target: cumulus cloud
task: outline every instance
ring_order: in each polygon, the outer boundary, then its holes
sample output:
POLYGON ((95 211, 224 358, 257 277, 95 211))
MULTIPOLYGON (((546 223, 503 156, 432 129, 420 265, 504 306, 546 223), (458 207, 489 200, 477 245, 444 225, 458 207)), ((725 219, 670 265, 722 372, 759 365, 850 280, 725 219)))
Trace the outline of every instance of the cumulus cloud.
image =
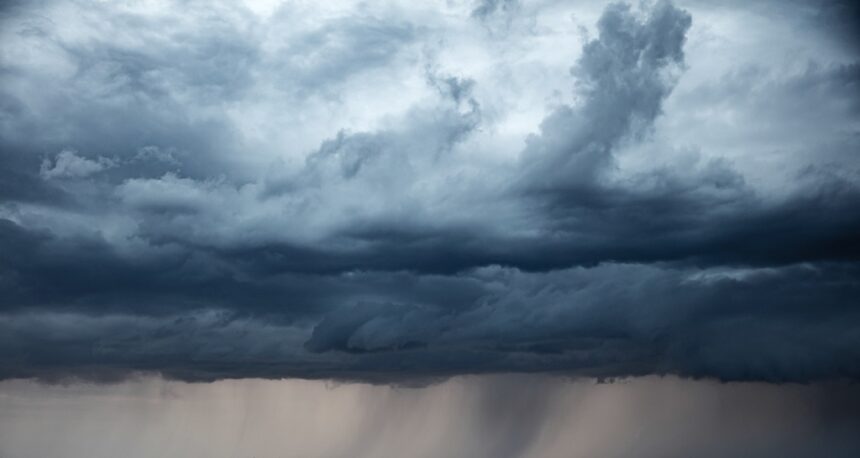
POLYGON ((611 162, 612 150, 625 136, 638 135, 650 127, 661 110, 662 102, 672 89, 675 72, 683 65, 683 43, 691 22, 689 14, 665 2, 658 4, 645 21, 640 21, 631 11, 629 6, 622 4, 609 5, 598 23, 599 37, 584 45, 581 57, 572 70, 582 88, 583 105, 576 110, 566 106, 555 111, 542 122, 540 136, 532 137, 524 154, 540 164, 533 181, 552 186, 557 182, 579 182, 598 178, 597 174, 611 162))
MULTIPOLYGON (((262 16, 237 4, 148 7, 18 5, 4 18, 0 132, 0 322, 4 377, 120 376, 133 371, 154 371, 185 379, 292 376, 392 380, 497 371, 543 371, 606 377, 661 373, 735 380, 801 381, 860 377, 856 307, 860 250, 860 169, 852 152, 857 145, 856 57, 823 41, 808 40, 811 58, 826 59, 787 73, 769 50, 733 67, 720 57, 737 49, 711 36, 724 32, 697 17, 724 13, 692 3, 687 11, 665 0, 639 9, 623 4, 591 5, 594 29, 559 22, 561 5, 531 6, 487 1, 425 8, 364 5, 278 7, 262 16), (489 21, 500 15, 530 15, 530 27, 509 27, 512 38, 501 41, 489 21), (159 32, 162 23, 172 24, 169 40, 159 32)), ((779 38, 782 22, 774 18, 764 30, 779 38)))
POLYGON ((39 173, 42 178, 48 180, 58 178, 82 178, 99 172, 115 165, 111 160, 103 157, 93 160, 78 156, 76 152, 72 150, 62 150, 57 156, 53 162, 47 159, 42 162, 39 173))

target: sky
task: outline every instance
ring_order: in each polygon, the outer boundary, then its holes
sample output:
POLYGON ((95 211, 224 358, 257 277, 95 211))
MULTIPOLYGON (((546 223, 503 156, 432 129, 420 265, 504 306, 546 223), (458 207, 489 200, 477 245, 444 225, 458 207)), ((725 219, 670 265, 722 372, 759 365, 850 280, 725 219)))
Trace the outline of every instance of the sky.
MULTIPOLYGON (((548 404, 596 390, 619 399, 658 399, 668 388, 700 399, 724 396, 745 412, 743 393, 773 390, 801 419, 833 383, 853 407, 860 371, 860 9, 850 1, 659 1, 465 0, 377 1, 13 0, 0 3, 0 403, 20 403, 0 417, 2 429, 38 431, 32 416, 66 404, 38 405, 39 393, 86 404, 90 416, 111 403, 118 386, 178 386, 195 398, 218 399, 224 389, 310 390, 333 409, 385 409, 390 390, 406 390, 412 403, 462 388, 475 396, 496 383, 531 386, 523 377, 561 388, 548 404), (347 396, 318 391, 332 382, 347 396)), ((502 456, 455 440, 460 452, 427 451, 428 456, 502 456)), ((53 456, 21 438, 11 456, 53 456)), ((826 408, 828 421, 855 423, 860 412, 826 408)), ((563 449, 525 449, 509 456, 565 456, 563 449)), ((805 428, 813 451, 823 443, 816 426, 805 428)), ((693 400, 697 410, 675 415, 707 415, 713 404, 693 400)), ((585 422, 574 415, 552 421, 575 428, 585 422)), ((770 412, 775 437, 791 437, 770 412)))

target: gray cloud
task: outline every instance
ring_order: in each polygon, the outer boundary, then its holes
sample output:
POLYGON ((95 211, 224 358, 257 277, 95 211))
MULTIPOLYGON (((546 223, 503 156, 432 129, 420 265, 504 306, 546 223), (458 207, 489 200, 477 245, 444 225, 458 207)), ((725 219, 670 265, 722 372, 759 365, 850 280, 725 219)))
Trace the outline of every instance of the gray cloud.
POLYGON ((477 2, 476 2, 471 14, 474 18, 484 19, 500 11, 503 12, 509 12, 511 11, 519 6, 518 0, 482 0, 477 2))
MULTIPOLYGON (((282 87, 288 91, 312 91, 316 88, 329 86, 341 82, 357 73, 383 66, 395 58, 400 48, 414 40, 416 33, 412 24, 389 21, 371 17, 356 16, 339 19, 307 32, 294 39, 278 53, 272 69, 282 75, 282 87)), ((289 23, 302 18, 292 17, 288 11, 282 10, 285 22, 289 23)))
MULTIPOLYGON (((49 312, 20 310, 4 314, 5 375, 53 378, 68 374, 83 376, 103 370, 158 370, 171 377, 208 380, 226 376, 265 376, 336 377, 378 380, 515 370, 556 372, 606 377, 653 373, 740 380, 804 381, 835 377, 857 378, 858 338, 853 298, 857 296, 856 267, 800 265, 778 268, 704 270, 606 263, 592 268, 577 268, 546 273, 527 273, 511 268, 489 267, 455 276, 417 276, 413 274, 353 273, 337 279, 284 277, 267 289, 265 285, 217 283, 211 301, 241 302, 240 292, 254 303, 234 312, 151 310, 149 316, 138 316, 147 302, 125 304, 126 308, 79 316, 74 306, 49 312), (328 310, 316 325, 311 314, 328 310), (309 300, 318 304, 302 313, 309 300)), ((180 290, 160 301, 178 300, 184 292, 180 290)))
MULTIPOLYGON (((546 93, 550 102, 530 133, 510 142, 496 137, 519 113, 499 111, 508 96, 482 70, 479 19, 517 13, 514 2, 482 2, 456 14, 409 13, 361 6, 335 13, 278 8, 264 18, 240 6, 217 5, 217 15, 197 5, 186 18, 171 7, 159 12, 73 6, 68 22, 52 23, 53 2, 29 7, 17 5, 5 19, 0 121, 0 312, 2 377, 119 377, 135 371, 156 371, 177 379, 212 380, 224 377, 325 377, 387 381, 485 372, 538 371, 605 377, 666 374, 734 380, 801 381, 860 377, 856 307, 860 250, 860 172, 856 160, 856 60, 811 63, 801 72, 784 77, 766 61, 684 84, 697 52, 711 44, 691 13, 663 1, 641 11, 622 4, 605 6, 592 37, 560 45, 581 50, 562 70, 573 98, 546 93), (755 173, 760 155, 779 158, 764 184, 755 173), (81 30, 95 18, 106 28, 89 36, 81 30), (307 151, 286 140, 319 137, 307 151), (333 119, 315 132, 302 119, 333 119), (689 126, 712 119, 720 134, 689 126), (165 22, 176 25, 168 40, 158 32, 165 22), (445 66, 445 58, 464 63, 456 72, 445 66), (810 124, 814 116, 833 125, 810 124), (443 36, 447 26, 462 35, 443 36)), ((535 11, 527 40, 557 26, 535 11)), ((516 48, 498 55, 521 59, 516 48)))
POLYGON ((623 3, 608 6, 598 23, 599 37, 585 44, 579 62, 572 70, 583 87, 583 104, 578 111, 566 106, 557 110, 543 121, 540 136, 531 138, 524 154, 528 160, 531 156, 539 164, 531 181, 551 186, 561 186, 570 182, 575 187, 586 180, 598 179, 601 171, 611 162, 613 148, 626 136, 641 135, 642 131, 649 128, 661 110, 661 103, 673 88, 673 73, 683 64, 683 41, 692 21, 688 14, 663 1, 652 11, 646 21, 640 22, 623 3))
POLYGON ((48 160, 43 161, 40 170, 40 176, 47 180, 66 177, 77 178, 89 176, 111 167, 115 164, 109 159, 101 157, 96 160, 92 160, 80 157, 72 150, 63 150, 57 155, 56 159, 53 163, 48 160))

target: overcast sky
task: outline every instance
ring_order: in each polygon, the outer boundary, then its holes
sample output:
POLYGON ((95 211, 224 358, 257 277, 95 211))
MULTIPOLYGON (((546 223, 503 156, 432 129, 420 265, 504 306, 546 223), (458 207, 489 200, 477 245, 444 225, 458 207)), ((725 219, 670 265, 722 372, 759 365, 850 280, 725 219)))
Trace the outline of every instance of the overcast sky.
POLYGON ((333 2, 59 1, 3 1, 0 43, 0 378, 119 380, 134 371, 189 381, 288 377, 419 383, 448 375, 527 371, 593 377, 660 375, 779 383, 860 379, 860 52, 855 27, 860 11, 849 2, 647 2, 635 5, 543 0, 333 2))
POLYGON ((0 0, 0 456, 15 458, 181 457, 512 458, 747 456, 779 457, 860 457, 860 158, 860 8, 849 0, 669 1, 457 0, 383 1, 0 0))

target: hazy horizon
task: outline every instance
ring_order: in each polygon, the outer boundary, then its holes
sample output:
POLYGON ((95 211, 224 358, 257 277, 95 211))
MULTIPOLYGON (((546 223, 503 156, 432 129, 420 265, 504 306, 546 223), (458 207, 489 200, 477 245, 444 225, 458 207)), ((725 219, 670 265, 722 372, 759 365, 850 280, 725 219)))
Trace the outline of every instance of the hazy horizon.
POLYGON ((860 392, 855 385, 842 382, 819 385, 775 385, 758 382, 721 382, 648 376, 605 383, 554 376, 502 374, 490 376, 461 376, 419 387, 299 380, 225 380, 209 383, 189 383, 146 377, 105 385, 81 383, 48 385, 19 381, 0 382, 0 440, 2 456, 43 458, 62 457, 254 457, 258 458, 317 457, 487 457, 575 458, 580 457, 720 457, 724 456, 789 457, 819 456, 823 449, 828 457, 852 457, 860 447, 860 392))

